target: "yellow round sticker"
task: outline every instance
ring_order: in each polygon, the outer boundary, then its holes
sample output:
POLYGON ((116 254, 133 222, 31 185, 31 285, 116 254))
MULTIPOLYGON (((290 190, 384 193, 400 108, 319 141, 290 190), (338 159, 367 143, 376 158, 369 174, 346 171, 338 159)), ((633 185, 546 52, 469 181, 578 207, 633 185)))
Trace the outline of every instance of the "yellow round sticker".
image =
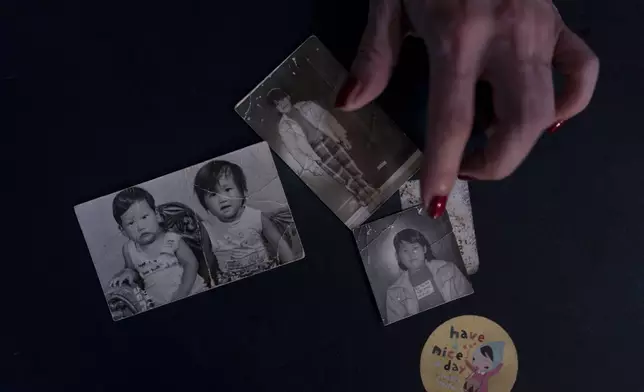
POLYGON ((483 317, 469 315, 454 318, 440 325, 429 337, 421 353, 420 368, 422 382, 427 392, 510 392, 515 382, 518 371, 518 359, 516 349, 510 337, 502 327, 490 320, 483 317))

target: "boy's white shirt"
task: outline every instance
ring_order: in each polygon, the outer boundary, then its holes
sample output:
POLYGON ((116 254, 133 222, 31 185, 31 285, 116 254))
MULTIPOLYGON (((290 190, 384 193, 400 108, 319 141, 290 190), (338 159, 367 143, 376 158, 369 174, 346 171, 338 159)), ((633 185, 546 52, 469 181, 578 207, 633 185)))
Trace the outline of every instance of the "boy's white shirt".
POLYGON ((307 120, 323 133, 334 141, 339 142, 347 139, 347 131, 337 120, 331 113, 313 101, 302 101, 295 104, 294 108, 300 112, 307 120))
MULTIPOLYGON (((306 171, 310 171, 318 167, 316 161, 320 160, 319 156, 312 149, 300 124, 286 114, 283 114, 278 125, 278 130, 283 142, 288 150, 294 158, 302 167, 306 171)), ((296 110, 320 131, 332 140, 337 143, 347 139, 347 131, 339 123, 332 114, 313 101, 302 101, 293 105, 293 110, 296 110)))
MULTIPOLYGON (((143 250, 139 250, 133 241, 128 241, 127 250, 137 272, 143 280, 146 291, 157 305, 170 302, 175 292, 181 284, 183 273, 183 269, 176 255, 181 236, 175 233, 169 232, 164 232, 163 244, 159 250, 151 255, 143 250)), ((203 279, 197 275, 192 291, 194 293, 200 290, 204 287, 203 279)))

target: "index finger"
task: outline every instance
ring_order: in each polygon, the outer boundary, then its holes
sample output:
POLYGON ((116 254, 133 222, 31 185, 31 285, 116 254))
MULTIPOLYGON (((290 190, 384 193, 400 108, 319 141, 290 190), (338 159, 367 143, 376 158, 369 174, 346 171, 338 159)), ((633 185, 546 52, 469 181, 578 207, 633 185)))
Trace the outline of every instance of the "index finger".
POLYGON ((430 48, 430 84, 428 125, 425 148, 425 161, 421 178, 423 202, 431 217, 436 218, 443 214, 446 199, 452 188, 458 173, 464 149, 471 132, 474 115, 474 99, 475 85, 478 78, 482 55, 488 36, 488 27, 483 23, 470 23, 466 21, 445 39, 438 48, 430 48))

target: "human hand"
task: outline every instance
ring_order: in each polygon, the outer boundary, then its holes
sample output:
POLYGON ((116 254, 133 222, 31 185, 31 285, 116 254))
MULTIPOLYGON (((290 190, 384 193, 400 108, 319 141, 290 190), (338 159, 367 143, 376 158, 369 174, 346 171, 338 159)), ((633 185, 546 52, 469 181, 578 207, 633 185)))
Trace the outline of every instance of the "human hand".
POLYGON ((545 129, 552 126, 553 130, 585 108, 593 95, 599 71, 599 61, 590 48, 566 26, 550 0, 372 0, 368 20, 359 51, 352 68, 352 74, 338 94, 336 105, 343 110, 356 110, 374 100, 387 86, 405 31, 402 1, 411 26, 427 45, 431 70, 427 137, 421 187, 424 206, 432 217, 437 218, 444 212, 447 197, 458 175, 479 180, 498 180, 510 175, 525 158, 545 129), (463 157, 464 149, 470 135, 474 114, 474 93, 477 80, 483 80, 492 84, 495 120, 486 133, 489 138, 485 148, 463 157), (552 80, 552 68, 566 77, 563 93, 555 98, 552 80))
POLYGON ((109 283, 109 287, 119 287, 127 282, 128 285, 132 285, 136 277, 134 272, 130 269, 123 269, 113 277, 109 283))

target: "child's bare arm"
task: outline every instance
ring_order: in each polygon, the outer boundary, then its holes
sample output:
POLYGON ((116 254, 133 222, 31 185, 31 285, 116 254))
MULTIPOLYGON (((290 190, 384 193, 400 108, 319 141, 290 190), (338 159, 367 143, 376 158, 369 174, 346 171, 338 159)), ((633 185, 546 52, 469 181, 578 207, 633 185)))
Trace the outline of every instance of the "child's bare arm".
POLYGON ((278 261, 283 263, 292 261, 294 257, 288 243, 283 238, 283 234, 270 219, 262 212, 262 230, 265 237, 273 249, 277 249, 278 261))
POLYGON ((135 269, 129 253, 127 250, 127 244, 128 243, 124 244, 122 248, 122 252, 124 260, 125 265, 124 269, 129 269, 135 271, 135 269))
POLYGON ((194 254, 187 244, 181 239, 178 242, 178 246, 176 251, 176 255, 183 269, 183 272, 180 285, 174 294, 172 300, 176 300, 187 296, 191 291, 197 276, 198 262, 194 254))
POLYGON ((139 277, 139 275, 134 267, 128 251, 127 250, 127 242, 122 249, 122 253, 124 260, 124 268, 116 274, 114 278, 110 281, 109 285, 112 287, 119 286, 128 281, 132 286, 139 277))

